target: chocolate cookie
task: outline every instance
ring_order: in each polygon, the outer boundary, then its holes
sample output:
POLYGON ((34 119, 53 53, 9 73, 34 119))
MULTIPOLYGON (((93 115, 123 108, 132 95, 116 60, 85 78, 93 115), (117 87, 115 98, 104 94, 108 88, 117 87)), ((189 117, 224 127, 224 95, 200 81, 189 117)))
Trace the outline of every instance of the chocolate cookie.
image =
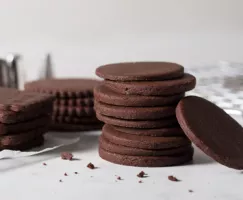
POLYGON ((41 127, 47 126, 51 123, 50 122, 51 119, 49 115, 45 115, 37 118, 31 119, 31 120, 18 123, 10 124, 6 124, 0 123, 0 135, 12 134, 16 134, 22 132, 27 132, 27 131, 35 129, 41 127))
POLYGON ((2 149, 6 147, 7 146, 15 146, 20 145, 24 143, 26 143, 33 140, 37 137, 44 135, 47 132, 48 128, 46 127, 40 127, 42 128, 35 129, 25 132, 21 133, 20 131, 18 134, 10 135, 5 135, 0 137, 0 149, 2 149))
POLYGON ((42 136, 38 136, 31 140, 26 141, 22 143, 14 144, 10 143, 5 145, 1 145, 0 148, 0 150, 8 149, 9 150, 17 150, 22 151, 29 150, 36 147, 42 146, 44 143, 44 137, 41 135, 42 136))
POLYGON ((25 110, 21 112, 7 111, 4 110, 0 111, 0 123, 9 124, 19 123, 21 122, 28 121, 32 119, 37 118, 37 117, 50 114, 52 111, 52 102, 48 102, 50 103, 42 107, 42 109, 38 108, 38 107, 31 110, 25 110))
POLYGON ((79 117, 90 116, 94 116, 95 114, 94 108, 92 107, 81 106, 75 107, 77 106, 72 107, 68 106, 53 106, 53 116, 69 116, 79 117))
POLYGON ((10 111, 21 112, 25 111, 25 112, 43 108, 44 107, 49 104, 50 105, 54 100, 54 99, 51 95, 45 94, 41 94, 33 92, 21 91, 16 89, 8 88, 4 88, 0 87, 0 110, 6 111, 10 111))
POLYGON ((208 155, 214 159, 218 162, 229 167, 237 169, 243 169, 243 161, 242 157, 243 153, 243 130, 242 126, 238 123, 222 109, 218 107, 214 104, 206 100, 199 97, 193 96, 189 96, 180 101, 176 109, 176 115, 181 127, 192 142, 208 155))
POLYGON ((93 95, 93 88, 99 84, 100 84, 100 82, 96 80, 88 79, 48 79, 44 80, 40 80, 31 82, 25 84, 25 89, 29 91, 33 91, 43 93, 48 93, 53 94, 57 97, 62 98, 77 98, 92 97, 93 95))
POLYGON ((130 63, 118 63, 105 65, 100 67, 96 69, 96 73, 99 77, 110 80, 119 81, 129 81, 160 80, 165 80, 177 78, 183 76, 184 70, 184 68, 180 65, 174 63, 164 62, 132 62, 130 63))
POLYGON ((116 164, 132 166, 145 167, 159 167, 172 166, 177 165, 184 164, 192 160, 193 154, 193 150, 189 151, 180 155, 172 156, 133 156, 123 155, 107 151, 101 148, 99 148, 99 154, 101 158, 108 161, 116 164))
POLYGON ((79 106, 87 107, 91 107, 95 104, 94 103, 93 97, 90 97, 86 98, 57 98, 54 103, 55 106, 65 106, 76 107, 74 106, 81 107, 79 106))
POLYGON ((87 131, 98 130, 102 129, 103 124, 102 123, 90 124, 79 124, 63 123, 53 123, 50 128, 50 130, 57 131, 67 131, 71 132, 80 131, 87 131))
POLYGON ((162 149, 175 148, 177 147, 190 145, 191 143, 185 136, 177 137, 160 137, 140 136, 134 135, 121 132, 109 125, 105 124, 103 127, 102 132, 104 137, 106 138, 111 142, 118 145, 126 146, 135 148, 155 150, 162 149))
POLYGON ((153 128, 161 128, 178 126, 178 123, 175 117, 165 118, 157 120, 126 120, 114 118, 106 116, 103 115, 97 112, 96 111, 96 115, 99 120, 102 121, 107 124, 124 127, 139 128, 148 128, 146 129, 153 128))
POLYGON ((102 84, 94 88, 94 96, 96 100, 107 104, 122 106, 143 107, 163 106, 168 105, 174 105, 178 103, 180 99, 184 97, 184 93, 177 94, 172 96, 144 96, 142 97, 138 95, 126 95, 118 93, 102 84))
POLYGON ((157 107, 132 107, 118 106, 110 105, 95 101, 95 110, 101 114, 106 116, 113 117, 121 119, 138 120, 148 120, 159 119, 174 116, 175 114, 175 109, 176 105, 171 106, 157 107))
POLYGON ((113 128, 121 132, 134 135, 142 136, 159 137, 168 137, 183 136, 185 135, 183 131, 179 126, 177 127, 164 128, 150 129, 142 129, 130 128, 115 126, 113 126, 113 128))
POLYGON ((78 117, 62 116, 53 116, 52 119, 53 122, 62 123, 80 124, 89 124, 102 123, 95 117, 78 117))
POLYGON ((150 81, 128 82, 118 82, 107 80, 103 81, 105 85, 113 90, 122 94, 131 95, 155 96, 159 96, 172 95, 183 93, 187 91, 191 90, 195 87, 196 83, 196 81, 195 77, 189 74, 185 74, 182 78, 172 80, 160 81, 150 81))
POLYGON ((166 149, 160 150, 153 150, 134 148, 125 146, 114 144, 108 140, 102 135, 101 135, 99 139, 99 143, 100 147, 101 148, 109 152, 111 152, 124 155, 137 156, 166 156, 182 154, 188 152, 190 152, 192 148, 191 145, 183 146, 175 148, 166 149))

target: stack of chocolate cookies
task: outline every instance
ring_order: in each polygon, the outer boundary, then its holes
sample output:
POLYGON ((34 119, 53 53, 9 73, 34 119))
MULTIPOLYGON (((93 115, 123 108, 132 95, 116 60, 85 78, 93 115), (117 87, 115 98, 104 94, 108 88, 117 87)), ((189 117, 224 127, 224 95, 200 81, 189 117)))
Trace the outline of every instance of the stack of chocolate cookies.
POLYGON ((184 73, 184 68, 180 65, 174 63, 156 62, 139 62, 135 63, 123 63, 106 65, 97 68, 96 73, 98 76, 105 79, 101 84, 94 89, 96 115, 101 121, 105 122, 100 139, 99 151, 99 155, 104 159, 111 162, 124 165, 152 167, 156 167, 176 165, 182 164, 191 160, 193 155, 193 149, 189 140, 185 135, 178 123, 175 114, 175 109, 178 103, 184 96, 186 91, 192 90, 196 84, 196 80, 194 76, 184 73))
POLYGON ((34 91, 34 92, 51 94, 55 97, 55 101, 53 105, 52 121, 51 130, 64 131, 80 131, 101 129, 102 124, 96 117, 93 106, 94 103, 93 98, 93 88, 101 82, 95 80, 87 79, 48 79, 46 80, 40 80, 32 82, 25 84, 25 90, 28 91, 34 91))
POLYGON ((54 99, 51 95, 41 94, 30 92, 25 92, 14 89, 6 88, 0 88, 0 150, 6 149, 17 150, 26 150, 38 146, 42 145, 44 141, 43 135, 47 132, 50 124, 51 118, 52 106, 54 99))

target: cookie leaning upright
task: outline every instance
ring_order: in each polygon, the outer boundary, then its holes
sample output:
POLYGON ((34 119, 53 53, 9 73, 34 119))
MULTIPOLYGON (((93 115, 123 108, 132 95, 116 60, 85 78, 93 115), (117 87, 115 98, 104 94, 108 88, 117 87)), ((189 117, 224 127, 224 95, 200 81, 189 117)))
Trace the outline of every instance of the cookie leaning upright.
POLYGON ((102 123, 96 118, 93 106, 93 88, 101 83, 97 80, 87 79, 47 79, 45 80, 41 80, 30 82, 25 85, 25 90, 30 91, 34 91, 40 93, 46 93, 51 94, 55 96, 55 102, 53 105, 52 121, 53 120, 51 128, 52 130, 67 131, 75 131, 94 130, 102 128, 102 123))
POLYGON ((22 150, 26 150, 39 145, 43 144, 44 140, 43 136, 49 128, 51 116, 50 115, 52 111, 52 106, 54 99, 51 95, 45 94, 40 94, 33 92, 20 91, 15 89, 5 88, 0 88, 0 150, 5 149, 22 150))
POLYGON ((196 83, 195 77, 189 74, 184 74, 184 68, 180 65, 174 63, 162 62, 136 62, 134 63, 123 63, 111 64, 99 67, 96 71, 97 75, 105 79, 102 84, 98 86, 94 89, 95 105, 96 114, 99 119, 106 123, 102 131, 102 135, 100 138, 99 153, 102 158, 113 163, 134 166, 157 167, 176 165, 182 164, 191 160, 193 155, 193 149, 190 142, 180 127, 175 116, 175 110, 178 103, 184 96, 186 91, 193 89, 196 83))

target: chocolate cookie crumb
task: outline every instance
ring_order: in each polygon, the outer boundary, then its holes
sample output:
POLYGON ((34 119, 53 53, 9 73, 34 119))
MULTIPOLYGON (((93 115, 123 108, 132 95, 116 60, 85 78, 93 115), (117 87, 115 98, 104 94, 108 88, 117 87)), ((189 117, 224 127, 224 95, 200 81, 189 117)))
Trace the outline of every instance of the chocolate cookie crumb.
POLYGON ((180 180, 173 176, 168 176, 168 178, 170 181, 179 182, 180 180))
POLYGON ((73 157, 72 153, 66 152, 62 152, 61 154, 61 158, 64 160, 72 160, 73 158, 73 157))
POLYGON ((74 172, 74 174, 78 174, 78 172, 74 172))
POLYGON ((44 163, 42 164, 45 166, 48 164, 44 163))
POLYGON ((117 180, 121 180, 123 179, 119 176, 118 175, 117 180))
POLYGON ((68 176, 67 173, 64 173, 64 176, 68 176))
POLYGON ((95 166, 91 163, 90 163, 86 166, 91 169, 95 169, 95 166))
POLYGON ((188 192, 193 193, 195 191, 191 190, 188 190, 188 192))
POLYGON ((143 183, 141 179, 139 182, 139 183, 143 183))
POLYGON ((62 182, 61 178, 59 181, 60 182, 62 182))
POLYGON ((144 173, 146 172, 142 171, 138 174, 137 173, 137 177, 142 178, 144 178, 146 174, 144 173))

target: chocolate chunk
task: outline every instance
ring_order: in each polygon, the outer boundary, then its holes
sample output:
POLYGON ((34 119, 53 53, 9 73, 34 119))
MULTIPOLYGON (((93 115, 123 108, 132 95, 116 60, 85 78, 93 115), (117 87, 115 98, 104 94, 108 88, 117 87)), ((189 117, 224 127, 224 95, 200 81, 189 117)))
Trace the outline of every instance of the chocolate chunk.
POLYGON ((95 166, 91 163, 90 163, 86 166, 90 169, 95 169, 95 166))
POLYGON ((72 160, 73 158, 73 154, 68 152, 62 152, 61 154, 61 158, 64 160, 72 160))
POLYGON ((172 176, 168 176, 168 179, 171 181, 175 182, 179 182, 180 180, 179 181, 176 177, 172 176))

